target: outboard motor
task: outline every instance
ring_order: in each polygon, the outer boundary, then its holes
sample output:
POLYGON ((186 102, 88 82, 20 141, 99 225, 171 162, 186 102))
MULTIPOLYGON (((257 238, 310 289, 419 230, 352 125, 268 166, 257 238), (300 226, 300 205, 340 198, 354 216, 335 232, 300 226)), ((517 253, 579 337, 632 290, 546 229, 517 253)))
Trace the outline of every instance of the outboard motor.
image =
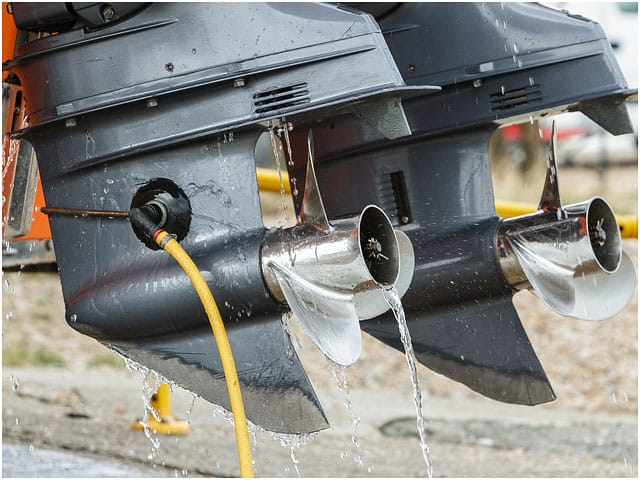
POLYGON ((19 77, 30 125, 14 134, 34 147, 45 193, 69 325, 216 404, 229 407, 220 361, 205 315, 184 274, 127 220, 127 210, 155 204, 168 231, 175 234, 200 268, 221 309, 234 353, 248 418, 265 429, 288 433, 314 432, 329 425, 281 320, 282 312, 292 309, 315 344, 333 361, 348 366, 358 359, 363 331, 400 350, 400 335, 381 290, 394 287, 401 293, 418 361, 497 400, 532 405, 553 400, 553 392, 510 300, 517 289, 532 288, 551 308, 565 315, 595 320, 616 314, 636 288, 633 268, 621 248, 614 216, 604 200, 564 207, 559 202, 553 153, 539 214, 502 221, 495 212, 488 156, 488 138, 500 124, 567 110, 581 110, 617 135, 632 128, 623 103, 630 94, 601 27, 591 21, 534 4, 361 4, 159 3, 145 4, 15 3, 11 10, 22 37, 13 59, 2 67, 19 77), (255 144, 265 130, 283 145, 297 219, 295 227, 268 230, 263 226, 256 179, 255 144))

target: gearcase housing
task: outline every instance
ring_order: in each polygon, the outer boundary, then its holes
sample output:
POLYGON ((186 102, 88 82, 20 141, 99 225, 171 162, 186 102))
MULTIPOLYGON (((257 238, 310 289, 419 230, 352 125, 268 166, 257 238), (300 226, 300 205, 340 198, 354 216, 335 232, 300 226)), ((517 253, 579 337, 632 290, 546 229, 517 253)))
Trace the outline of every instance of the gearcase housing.
MULTIPOLYGON (((321 406, 280 319, 288 307, 297 313, 310 337, 333 360, 346 365, 357 360, 361 330, 401 350, 398 329, 379 291, 394 284, 401 293, 417 358, 421 363, 500 401, 533 405, 553 400, 554 393, 521 324, 510 297, 524 284, 509 282, 508 267, 537 287, 514 243, 514 222, 501 221, 495 213, 487 147, 489 137, 501 123, 567 110, 581 110, 617 134, 631 128, 622 102, 631 94, 598 24, 534 4, 363 4, 157 3, 114 6, 116 15, 105 19, 98 4, 23 4, 14 8, 14 17, 26 40, 6 66, 19 78, 28 104, 29 126, 15 133, 35 149, 48 208, 128 211, 135 196, 155 182, 169 180, 189 200, 190 220, 182 241, 209 283, 226 323, 249 419, 266 429, 286 433, 313 432, 329 426, 321 406), (262 222, 255 168, 255 144, 264 131, 278 132, 284 147, 298 223, 294 228, 267 231, 262 222), (27 32, 60 32, 50 37, 27 32)), ((69 325, 215 403, 229 408, 220 360, 204 314, 186 278, 165 254, 146 248, 123 218, 53 215, 50 219, 69 325)))

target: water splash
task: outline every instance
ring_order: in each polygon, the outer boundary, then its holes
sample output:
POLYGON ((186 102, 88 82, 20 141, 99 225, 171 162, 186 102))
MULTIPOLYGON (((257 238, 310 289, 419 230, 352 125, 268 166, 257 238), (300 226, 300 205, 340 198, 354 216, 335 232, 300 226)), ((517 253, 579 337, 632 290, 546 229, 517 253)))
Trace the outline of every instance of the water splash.
POLYGON ((286 221, 287 217, 287 210, 286 193, 285 191, 280 160, 280 150, 282 146, 277 138, 275 130, 273 128, 269 130, 270 138, 275 160, 277 173, 279 178, 280 186, 280 194, 281 196, 283 213, 286 221))
POLYGON ((11 383, 11 388, 12 392, 16 392, 19 388, 20 384, 19 380, 16 376, 12 375, 11 374, 9 378, 11 383))
MULTIPOLYGON (((355 411, 351 402, 349 391, 348 380, 345 366, 337 364, 327 357, 326 358, 330 366, 333 378, 339 391, 344 393, 345 397, 343 404, 350 415, 353 427, 353 432, 351 438, 351 442, 358 450, 361 446, 358 434, 358 427, 361 421, 360 416, 355 411)), ((354 461, 360 468, 364 468, 364 462, 362 457, 360 454, 356 453, 354 457, 354 461)))
POLYGON ((152 460, 157 457, 160 446, 160 438, 152 431, 147 422, 151 415, 156 421, 161 422, 161 419, 156 410, 151 404, 151 398, 157 391, 161 383, 162 383, 158 374, 148 369, 147 373, 144 377, 142 387, 142 396, 145 408, 145 415, 141 423, 142 424, 145 437, 149 440, 152 446, 148 459, 152 460))
POLYGON ((162 382, 160 377, 157 373, 138 363, 122 355, 116 350, 107 345, 107 347, 119 354, 124 361, 126 368, 131 372, 138 372, 143 374, 142 392, 142 396, 145 410, 145 414, 140 423, 143 427, 144 434, 151 444, 151 451, 147 458, 150 460, 156 459, 160 446, 160 440, 158 436, 153 433, 148 423, 149 415, 152 415, 155 420, 160 422, 161 420, 156 410, 151 405, 150 401, 151 397, 158 389, 162 382))
MULTIPOLYGON (((296 455, 297 450, 309 443, 310 440, 314 438, 317 434, 289 434, 269 432, 273 438, 279 442, 281 446, 290 450, 290 457, 297 476, 300 478, 299 461, 296 455)), ((289 471, 288 470, 285 466, 285 471, 289 471)))
POLYGON ((291 131, 293 127, 291 123, 287 123, 284 128, 278 131, 284 133, 284 139, 287 150, 288 158, 288 164, 289 166, 293 166, 294 164, 292 156, 291 144, 289 136, 289 131, 291 131))
MULTIPOLYGON (((185 411, 185 420, 184 418, 185 423, 190 424, 190 417, 192 413, 196 401, 198 397, 198 395, 193 392, 188 391, 191 395, 191 401, 190 403, 187 407, 185 411)), ((171 389, 173 392, 173 384, 171 384, 171 389)))
POLYGON ((257 426, 248 421, 247 422, 247 428, 250 439, 250 444, 252 453, 252 457, 251 459, 255 477, 259 475, 256 462, 257 444, 257 432, 260 430, 257 426))
POLYGON ((287 311, 282 314, 282 323, 285 330, 289 336, 291 340, 295 343, 296 349, 299 353, 304 350, 301 337, 294 330, 292 323, 295 319, 297 322, 297 319, 292 311, 287 311))
POLYGON ((383 296, 394 314, 398 323, 401 338, 405 351, 405 355, 409 370, 412 387, 417 420, 416 419, 418 433, 420 439, 419 443, 427 469, 427 474, 428 478, 433 478, 433 467, 426 439, 426 432, 422 406, 422 396, 417 374, 416 361, 415 355, 411 341, 410 333, 407 326, 404 310, 400 298, 396 289, 392 288, 383 290, 383 296))

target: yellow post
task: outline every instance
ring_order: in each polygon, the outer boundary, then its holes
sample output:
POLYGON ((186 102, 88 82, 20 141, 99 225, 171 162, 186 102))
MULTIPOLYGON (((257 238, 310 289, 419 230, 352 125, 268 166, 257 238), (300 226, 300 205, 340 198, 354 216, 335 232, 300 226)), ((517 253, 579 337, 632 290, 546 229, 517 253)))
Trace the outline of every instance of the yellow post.
POLYGON ((190 429, 189 423, 183 421, 174 419, 171 413, 171 402, 169 386, 164 383, 159 386, 157 393, 153 394, 150 400, 150 405, 155 411, 159 421, 147 411, 145 421, 137 421, 133 423, 132 428, 138 430, 144 430, 146 424, 154 434, 167 435, 182 435, 188 433, 190 429))

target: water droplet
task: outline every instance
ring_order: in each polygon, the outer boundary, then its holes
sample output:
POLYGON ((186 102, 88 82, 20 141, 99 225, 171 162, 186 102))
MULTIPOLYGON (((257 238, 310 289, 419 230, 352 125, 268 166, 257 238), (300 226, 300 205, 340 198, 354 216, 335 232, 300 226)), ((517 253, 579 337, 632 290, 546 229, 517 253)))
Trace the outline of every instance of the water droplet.
POLYGON ((18 390, 20 386, 20 383, 18 378, 13 375, 10 375, 11 389, 14 392, 18 390))
MULTIPOLYGON (((306 445, 309 441, 317 436, 317 433, 309 434, 287 434, 268 432, 276 441, 277 439, 282 447, 290 449, 290 457, 297 475, 300 476, 299 465, 299 461, 296 455, 296 450, 306 445)), ((287 473, 290 469, 285 465, 284 469, 287 473)))
MULTIPOLYGON (((353 430, 351 441, 356 448, 360 448, 360 441, 358 435, 358 427, 361 421, 361 419, 353 408, 350 397, 349 392, 348 380, 345 367, 334 362, 330 358, 326 357, 331 369, 334 380, 339 391, 343 392, 345 396, 343 403, 352 420, 353 430)), ((359 455, 354 455, 354 462, 363 468, 363 458, 359 455)))

